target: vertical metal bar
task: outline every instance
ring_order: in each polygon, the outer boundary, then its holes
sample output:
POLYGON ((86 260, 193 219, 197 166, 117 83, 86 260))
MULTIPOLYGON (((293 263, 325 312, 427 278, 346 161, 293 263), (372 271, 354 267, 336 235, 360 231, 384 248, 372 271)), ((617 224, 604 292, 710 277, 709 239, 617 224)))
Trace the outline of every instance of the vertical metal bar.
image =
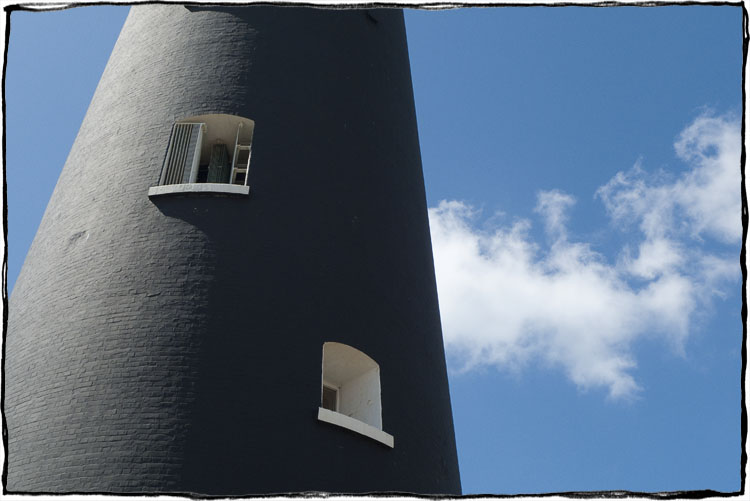
POLYGON ((188 147, 189 135, 189 126, 184 124, 180 124, 181 131, 180 142, 178 146, 178 155, 175 162, 172 177, 172 184, 179 184, 181 180, 184 167, 187 145, 188 147))
POLYGON ((200 160, 202 147, 203 131, 205 124, 198 124, 193 127, 197 127, 197 137, 195 145, 193 159, 190 170, 189 179, 189 183, 195 183, 197 179, 198 172, 200 164, 200 160))
POLYGON ((229 180, 229 184, 234 184, 234 178, 236 166, 236 160, 238 155, 239 137, 240 130, 242 126, 242 122, 240 122, 237 127, 236 137, 234 146, 234 150, 232 162, 232 166, 230 172, 229 180))
POLYGON ((252 150, 252 140, 251 138, 250 144, 248 148, 248 155, 246 168, 245 177, 245 181, 244 185, 248 187, 249 171, 249 167, 252 150))
POLYGON ((159 177, 159 185, 168 184, 165 182, 168 172, 168 168, 173 149, 173 144, 175 133, 176 125, 174 123, 170 133, 169 139, 168 146, 163 163, 161 171, 159 177))
POLYGON ((178 167, 178 162, 181 152, 184 135, 184 128, 183 124, 175 124, 172 142, 170 149, 164 184, 174 184, 175 180, 175 171, 178 167))
POLYGON ((173 159, 170 180, 170 184, 179 184, 181 180, 184 169, 184 166, 189 137, 188 131, 190 126, 185 124, 180 124, 178 125, 180 132, 177 141, 176 155, 173 159))
POLYGON ((178 140, 180 132, 179 124, 174 124, 171 138, 169 148, 169 152, 165 162, 164 173, 162 184, 171 184, 171 178, 173 162, 174 157, 176 154, 178 140))

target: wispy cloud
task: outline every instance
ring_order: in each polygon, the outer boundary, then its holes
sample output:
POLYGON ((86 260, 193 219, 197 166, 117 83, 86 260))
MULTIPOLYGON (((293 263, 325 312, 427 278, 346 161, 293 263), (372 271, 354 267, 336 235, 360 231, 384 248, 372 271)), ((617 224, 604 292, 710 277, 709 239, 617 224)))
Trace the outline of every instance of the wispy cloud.
POLYGON ((480 213, 460 201, 443 201, 429 212, 445 341, 451 361, 464 371, 487 365, 518 372, 531 363, 542 363, 562 370, 581 389, 604 387, 614 399, 635 397, 641 388, 633 374, 637 364, 632 351, 633 342, 644 335, 664 337, 678 352, 682 350, 694 316, 711 295, 719 293, 727 281, 740 275, 735 253, 731 258, 706 251, 705 239, 737 245, 741 235, 739 188, 740 145, 739 122, 731 117, 703 115, 682 131, 674 145, 676 154, 689 167, 681 176, 669 179, 662 173, 648 174, 639 163, 628 171, 619 173, 595 193, 617 227, 632 230, 635 251, 628 246, 610 260, 593 250, 588 243, 569 241, 566 223, 568 211, 576 202, 573 196, 555 190, 539 192, 535 212, 542 220, 548 239, 544 247, 530 236, 531 221, 522 219, 512 225, 483 231, 475 226, 480 213))

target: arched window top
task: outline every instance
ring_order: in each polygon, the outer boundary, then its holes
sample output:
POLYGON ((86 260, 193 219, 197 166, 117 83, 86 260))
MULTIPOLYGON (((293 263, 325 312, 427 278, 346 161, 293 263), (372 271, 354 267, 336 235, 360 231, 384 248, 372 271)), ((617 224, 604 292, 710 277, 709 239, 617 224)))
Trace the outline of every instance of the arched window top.
POLYGON ((373 359, 361 351, 348 345, 336 342, 326 342, 324 345, 324 371, 326 378, 334 382, 341 384, 345 381, 349 381, 361 376, 369 371, 379 371, 379 366, 373 359))
POLYGON ((237 115, 218 113, 213 113, 211 114, 206 114, 190 116, 176 120, 176 123, 201 122, 207 123, 208 125, 215 126, 219 126, 228 125, 233 131, 238 123, 242 123, 250 126, 254 125, 253 120, 237 115))
POLYGON ((202 143, 201 158, 210 153, 210 149, 212 145, 219 143, 230 146, 236 143, 250 146, 252 140, 254 129, 254 121, 250 119, 238 116, 226 114, 204 114, 183 118, 174 122, 177 124, 204 124, 202 143))
POLYGON ((150 196, 171 193, 200 192, 209 192, 243 194, 249 194, 248 182, 251 148, 255 122, 247 118, 225 114, 205 114, 181 118, 174 123, 159 180, 159 186, 152 187, 149 191, 150 196))
POLYGON ((361 351, 351 346, 336 342, 326 342, 323 346, 321 405, 318 416, 320 420, 350 429, 393 447, 393 437, 382 431, 382 412, 380 378, 380 367, 373 359, 361 351))

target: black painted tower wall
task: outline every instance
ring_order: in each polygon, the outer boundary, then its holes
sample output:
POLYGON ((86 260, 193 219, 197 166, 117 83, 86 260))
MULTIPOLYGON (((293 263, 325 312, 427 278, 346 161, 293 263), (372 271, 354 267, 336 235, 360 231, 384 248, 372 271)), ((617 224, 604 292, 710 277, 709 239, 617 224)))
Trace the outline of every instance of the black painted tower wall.
POLYGON ((399 10, 332 10, 262 7, 214 8, 155 5, 132 8, 63 170, 13 292, 6 341, 5 407, 8 433, 8 492, 185 492, 227 494, 303 491, 461 493, 403 17, 399 10), (237 115, 255 120, 249 197, 183 196, 147 197, 149 187, 157 185, 173 122, 209 112, 237 115), (395 436, 395 448, 319 420, 322 344, 327 341, 343 342, 365 352, 381 366, 383 430, 395 436))

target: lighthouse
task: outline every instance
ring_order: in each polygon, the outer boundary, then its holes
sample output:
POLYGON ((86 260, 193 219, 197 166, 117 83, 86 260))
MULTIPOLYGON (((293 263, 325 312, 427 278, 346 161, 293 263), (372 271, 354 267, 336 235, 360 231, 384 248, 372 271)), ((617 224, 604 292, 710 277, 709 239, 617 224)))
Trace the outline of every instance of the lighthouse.
POLYGON ((394 492, 455 495, 461 492, 403 15, 397 9, 335 10, 284 7, 144 5, 132 7, 66 162, 17 281, 9 304, 4 385, 7 432, 6 490, 10 493, 179 493, 229 495, 322 491, 338 493, 394 492))

